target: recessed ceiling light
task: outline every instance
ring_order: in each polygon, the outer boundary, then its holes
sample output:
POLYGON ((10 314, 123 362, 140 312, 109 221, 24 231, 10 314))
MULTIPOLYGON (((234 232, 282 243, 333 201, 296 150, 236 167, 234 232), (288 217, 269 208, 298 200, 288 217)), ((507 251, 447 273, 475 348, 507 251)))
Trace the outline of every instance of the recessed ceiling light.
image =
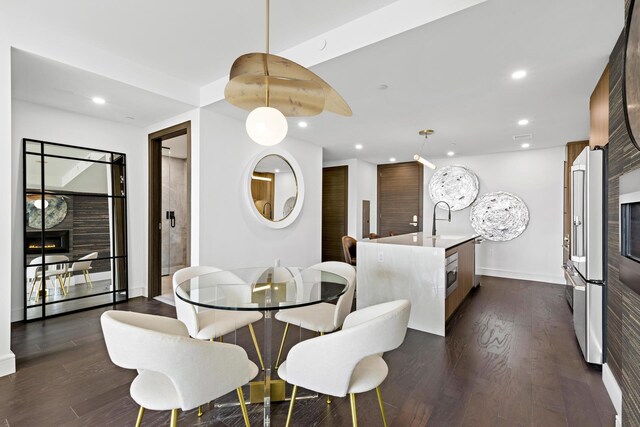
POLYGON ((528 148, 530 147, 530 143, 522 143, 521 146, 523 148, 528 148))
POLYGON ((529 122, 529 120, 527 119, 522 119, 518 121, 518 125, 523 126, 527 125, 529 122))
POLYGON ((390 162, 395 162, 396 160, 396 158, 394 157, 392 157, 390 158, 389 159, 390 162))
POLYGON ((97 97, 97 96, 92 98, 92 101, 97 104, 102 105, 106 103, 105 99, 101 97, 97 97))
POLYGON ((305 121, 301 121, 297 123, 300 128, 306 128, 308 125, 309 124, 305 121))
POLYGON ((449 156, 454 156, 455 154, 455 152, 453 151, 448 151, 447 154, 449 156))
POLYGON ((524 70, 518 70, 514 72, 511 75, 513 79, 520 79, 524 78, 527 74, 528 73, 524 70))
POLYGON ((363 145, 361 144, 356 144, 355 147, 355 149, 359 150, 363 149, 363 145))
POLYGON ((275 173, 279 173, 280 171, 280 169, 275 169, 274 171, 275 173))

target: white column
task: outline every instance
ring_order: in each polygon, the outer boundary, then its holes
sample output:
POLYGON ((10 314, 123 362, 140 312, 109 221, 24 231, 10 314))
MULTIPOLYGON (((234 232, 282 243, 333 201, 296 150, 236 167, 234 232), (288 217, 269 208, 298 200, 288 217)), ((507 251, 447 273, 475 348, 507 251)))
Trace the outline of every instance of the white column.
POLYGON ((4 153, 0 158, 0 200, 4 200, 4 205, 0 212, 0 349, 0 377, 15 372, 15 355, 10 351, 11 328, 11 314, 12 252, 11 248, 12 236, 13 223, 12 214, 16 201, 12 199, 12 174, 19 172, 12 170, 11 121, 11 49, 6 32, 7 27, 0 18, 0 152, 4 153))

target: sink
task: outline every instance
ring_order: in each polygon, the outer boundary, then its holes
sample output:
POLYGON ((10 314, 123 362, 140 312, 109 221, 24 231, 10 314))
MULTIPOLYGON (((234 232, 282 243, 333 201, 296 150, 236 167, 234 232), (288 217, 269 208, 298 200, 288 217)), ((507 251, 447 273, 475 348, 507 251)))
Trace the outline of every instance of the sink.
POLYGON ((461 239, 466 237, 468 236, 462 235, 437 235, 433 236, 429 236, 427 237, 433 238, 447 240, 454 240, 461 239))

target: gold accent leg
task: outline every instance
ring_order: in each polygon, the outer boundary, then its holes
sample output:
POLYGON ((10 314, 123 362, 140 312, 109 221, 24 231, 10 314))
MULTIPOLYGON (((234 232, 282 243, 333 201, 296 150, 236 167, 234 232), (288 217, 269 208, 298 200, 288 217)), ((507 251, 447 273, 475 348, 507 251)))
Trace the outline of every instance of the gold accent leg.
MULTIPOLYGON (((67 295, 67 293, 64 286, 64 282, 61 278, 61 275, 56 275, 56 277, 59 286, 64 297, 65 296, 67 295)), ((53 281, 53 278, 50 279, 53 281)), ((55 288, 55 285, 54 286, 55 288)))
POLYGON ((223 336, 220 336, 219 338, 219 342, 222 342, 220 343, 225 342, 223 340, 223 336))
MULTIPOLYGON (((93 284, 91 279, 90 272, 87 270, 85 270, 88 281, 90 288, 93 288, 93 284)), ((86 284, 86 281, 85 282, 86 284)))
POLYGON ((297 385, 294 385, 292 392, 288 414, 286 423, 286 427, 289 427, 292 415, 294 403, 296 398, 297 389, 297 385))
POLYGON ((350 398, 352 417, 352 423, 353 427, 357 427, 358 424, 357 419, 356 400, 355 395, 354 393, 350 393, 350 398))
POLYGON ((200 404, 198 407, 198 411, 197 416, 200 417, 203 415, 202 408, 202 407, 200 404))
POLYGON ((286 324, 282 340, 281 344, 277 358, 275 366, 276 371, 278 369, 279 363, 287 334, 288 333, 289 323, 286 323, 286 324))
POLYGON ((170 427, 177 427, 178 411, 178 409, 172 409, 170 421, 170 427))
POLYGON ((380 387, 378 387, 380 386, 376 387, 376 391, 380 408, 380 410, 383 422, 384 427, 387 427, 386 415, 385 415, 383 399, 382 398, 380 387))
POLYGON ((244 395, 241 387, 238 387, 237 390, 238 397, 240 404, 245 424, 246 427, 250 427, 250 424, 248 416, 248 412, 246 406, 244 395))
POLYGON ((210 342, 214 342, 215 341, 214 337, 211 337, 210 340, 210 342))
POLYGON ((248 325, 250 331, 255 348, 257 353, 262 370, 264 371, 264 365, 260 351, 260 350, 256 337, 252 324, 248 325))
MULTIPOLYGON (((33 291, 36 284, 40 282, 40 279, 38 278, 34 278, 32 282, 32 285, 30 291, 28 300, 30 301, 32 296, 33 291)), ((37 301, 37 295, 36 297, 36 303, 37 301)))
POLYGON ((324 334, 324 332, 319 332, 319 336, 323 336, 324 334))
POLYGON ((140 407, 138 415, 136 422, 135 427, 140 427, 142 422, 142 419, 144 414, 145 408, 141 406, 140 407))
POLYGON ((327 395, 326 403, 329 404, 333 403, 332 402, 332 397, 329 395, 327 395))
MULTIPOLYGON (((36 303, 38 302, 40 293, 41 293, 42 285, 43 278, 41 277, 40 276, 39 283, 36 293, 36 297, 35 301, 36 303)), ((46 287, 46 282, 45 285, 46 287)))

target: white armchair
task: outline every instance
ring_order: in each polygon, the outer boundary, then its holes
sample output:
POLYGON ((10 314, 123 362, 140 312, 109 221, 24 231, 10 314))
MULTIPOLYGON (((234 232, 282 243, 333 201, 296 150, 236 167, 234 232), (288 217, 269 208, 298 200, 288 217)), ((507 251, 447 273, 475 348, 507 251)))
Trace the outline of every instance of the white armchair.
MULTIPOLYGON (((182 300, 175 295, 175 302, 177 318, 185 324, 191 337, 206 340, 213 340, 245 326, 249 328, 262 370, 264 370, 264 366, 252 323, 262 319, 263 315, 258 311, 207 310, 198 312, 194 306, 182 300)), ((192 266, 176 271, 173 277, 173 289, 175 294, 177 286, 181 283, 201 275, 223 271, 217 268, 206 266, 192 266)), ((241 280, 236 277, 228 277, 228 284, 233 284, 235 280, 241 280)))
POLYGON ((85 285, 93 289, 93 284, 91 279, 90 270, 92 269, 91 265, 93 261, 98 258, 98 252, 93 252, 81 258, 77 261, 71 264, 71 266, 68 272, 67 285, 67 290, 72 277, 77 271, 81 271, 83 275, 85 285))
POLYGON ((31 286, 28 299, 30 300, 36 284, 38 284, 35 301, 38 301, 43 285, 43 280, 46 289, 46 280, 49 279, 55 290, 54 277, 57 281, 63 296, 67 296, 67 291, 65 288, 65 283, 68 267, 69 257, 62 255, 49 255, 44 257, 44 262, 49 265, 45 266, 44 278, 42 274, 42 257, 34 258, 30 263, 26 273, 27 279, 31 286))
POLYGON ((101 315, 101 322, 108 353, 114 364, 123 368, 138 370, 138 375, 131 384, 130 393, 133 400, 141 406, 135 427, 140 426, 145 409, 158 410, 171 410, 171 427, 177 426, 178 409, 190 410, 236 389, 238 394, 246 426, 249 426, 248 416, 241 387, 255 377, 258 372, 257 366, 249 360, 244 350, 239 346, 221 343, 210 343, 191 339, 187 330, 183 323, 175 319, 165 317, 132 312, 110 310, 101 315))
POLYGON ((342 277, 347 281, 348 287, 344 294, 340 296, 336 304, 326 303, 321 303, 308 306, 290 309, 282 310, 275 314, 275 319, 286 323, 282 340, 276 361, 275 367, 278 368, 287 335, 289 325, 293 324, 305 329, 317 332, 321 335, 334 331, 342 327, 344 320, 350 312, 352 306, 356 283, 356 272, 354 267, 346 263, 330 261, 317 264, 309 268, 335 274, 342 277))
POLYGON ((368 307, 350 314, 345 320, 341 331, 304 341, 294 346, 290 351, 287 360, 279 367, 278 374, 281 378, 294 385, 287 421, 289 427, 298 386, 320 393, 342 397, 350 394, 353 426, 357 426, 357 418, 355 394, 376 389, 383 422, 386 427, 386 421, 381 393, 379 387, 388 374, 388 368, 382 357, 382 353, 395 349, 401 345, 405 337, 411 306, 408 300, 399 300, 368 307))

